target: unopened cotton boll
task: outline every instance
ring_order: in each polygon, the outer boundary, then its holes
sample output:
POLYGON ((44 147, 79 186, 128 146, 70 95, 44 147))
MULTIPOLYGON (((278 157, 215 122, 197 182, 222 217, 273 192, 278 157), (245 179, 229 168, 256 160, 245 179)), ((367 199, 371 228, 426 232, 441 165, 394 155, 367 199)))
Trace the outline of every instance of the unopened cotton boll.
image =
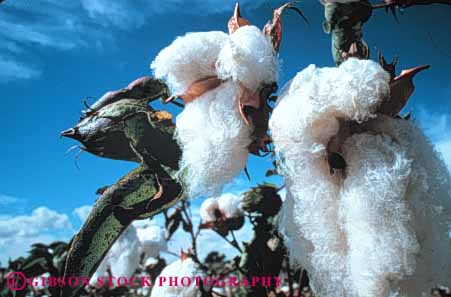
POLYGON ((436 155, 431 144, 422 133, 412 122, 401 119, 395 119, 376 114, 378 105, 389 95, 389 76, 379 65, 371 61, 358 60, 351 58, 336 68, 318 68, 311 66, 300 72, 282 92, 270 121, 276 152, 282 161, 281 169, 286 178, 287 196, 283 206, 280 225, 285 236, 293 259, 309 271, 313 288, 319 296, 342 296, 377 297, 400 296, 419 297, 427 293, 435 283, 445 283, 451 279, 451 269, 446 261, 451 258, 451 246, 449 236, 449 226, 451 210, 450 179, 442 160, 436 155), (349 120, 361 123, 359 133, 343 136, 338 147, 347 164, 345 172, 332 174, 326 157, 329 143, 337 134, 343 124, 349 120))
POLYGON ((151 297, 200 297, 201 293, 199 288, 196 284, 194 278, 197 276, 202 277, 202 272, 197 267, 195 263, 191 258, 185 259, 180 259, 172 263, 165 267, 161 273, 156 280, 165 278, 168 281, 162 282, 162 286, 154 286, 152 290, 151 297), (184 277, 185 281, 190 280, 190 284, 184 283, 184 286, 180 283, 177 285, 169 285, 169 278, 178 279, 179 283, 184 277))
POLYGON ((137 235, 140 245, 141 251, 144 252, 146 257, 158 257, 161 251, 167 251, 167 243, 165 239, 165 230, 159 226, 155 225, 147 225, 137 229, 137 235))
POLYGON ((183 151, 179 177, 185 184, 188 194, 192 197, 203 195, 218 195, 224 185, 236 177, 245 166, 248 156, 248 148, 252 141, 253 124, 246 124, 239 110, 240 99, 244 91, 257 92, 263 84, 277 81, 277 58, 270 41, 258 28, 250 25, 239 28, 229 36, 224 33, 215 31, 199 33, 190 33, 177 39, 170 45, 161 51, 151 66, 157 78, 165 78, 170 84, 175 95, 181 95, 194 83, 200 80, 213 77, 220 79, 219 85, 200 93, 193 101, 187 102, 183 111, 176 117, 176 138, 183 151))

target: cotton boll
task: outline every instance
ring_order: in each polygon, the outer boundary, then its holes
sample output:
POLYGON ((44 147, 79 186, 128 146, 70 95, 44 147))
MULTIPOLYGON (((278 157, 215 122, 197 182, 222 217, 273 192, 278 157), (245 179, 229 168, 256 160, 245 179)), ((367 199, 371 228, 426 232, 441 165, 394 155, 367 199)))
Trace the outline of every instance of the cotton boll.
POLYGON ((241 197, 230 193, 226 193, 222 195, 217 199, 217 200, 219 211, 223 214, 225 218, 232 218, 236 217, 244 215, 243 214, 243 212, 240 206, 241 201, 242 201, 241 197))
POLYGON ((446 167, 422 132, 410 121, 390 118, 376 113, 378 105, 389 95, 388 75, 374 62, 349 59, 338 68, 317 68, 312 66, 299 73, 283 91, 270 121, 276 152, 282 160, 281 169, 285 175, 287 191, 280 224, 293 258, 309 271, 316 294, 322 296, 366 296, 377 297, 400 296, 418 297, 426 295, 436 283, 447 283, 451 278, 451 269, 446 261, 451 258, 451 245, 449 234, 451 211, 451 182, 446 167), (331 175, 325 156, 331 140, 341 136, 339 149, 347 164, 345 172, 339 172, 331 175), (348 135, 337 134, 345 123, 352 120, 360 123, 359 129, 348 135))
POLYGON ((242 83, 248 88, 254 91, 263 83, 272 83, 277 81, 278 65, 277 58, 271 43, 267 36, 264 35, 260 29, 254 26, 249 25, 241 27, 231 35, 229 39, 220 52, 216 65, 219 78, 224 79, 230 79, 242 83))
POLYGON ((347 250, 347 239, 338 211, 340 203, 342 181, 340 175, 331 175, 326 158, 326 149, 330 140, 339 130, 341 121, 347 120, 364 121, 375 116, 376 108, 389 93, 389 75, 375 62, 354 59, 350 58, 338 68, 317 68, 312 65, 297 74, 280 96, 270 120, 270 126, 277 155, 282 159, 281 169, 285 176, 287 188, 287 200, 284 207, 284 218, 282 227, 287 235, 292 257, 306 267, 310 273, 313 287, 319 296, 354 296, 355 292, 348 273, 347 250))
POLYGON ((177 116, 176 123, 176 137, 183 151, 181 163, 181 173, 191 197, 195 197, 201 194, 215 195, 219 193, 223 185, 231 181, 245 166, 248 155, 248 147, 251 142, 252 127, 246 125, 238 110, 238 99, 239 87, 236 82, 229 81, 224 83, 215 89, 208 92, 192 102, 188 103, 182 113, 177 116))
POLYGON ((205 223, 208 222, 215 222, 217 218, 215 213, 218 209, 218 201, 214 198, 208 198, 202 203, 200 209, 200 213, 201 221, 205 223))
POLYGON ((189 33, 182 37, 176 38, 171 45, 162 50, 151 64, 153 70, 156 78, 166 78, 172 90, 176 94, 182 94, 191 83, 195 81, 209 76, 216 75, 215 63, 221 49, 228 39, 228 35, 220 31, 212 31, 210 32, 203 32, 189 33))
POLYGON ((165 230, 157 225, 150 225, 143 228, 137 228, 137 236, 141 247, 141 251, 145 253, 146 257, 158 257, 161 251, 167 251, 167 243, 165 239, 165 230))
POLYGON ((185 260, 180 259, 172 263, 165 267, 157 279, 167 278, 167 281, 162 283, 162 286, 154 286, 152 290, 151 297, 200 297, 201 293, 198 286, 196 286, 195 279, 193 279, 197 276, 202 277, 201 271, 197 268, 195 263, 191 258, 183 259, 185 260), (176 286, 169 286, 169 278, 177 278, 180 282, 183 277, 189 278, 191 282, 189 286, 188 285, 182 286, 180 283, 176 286))

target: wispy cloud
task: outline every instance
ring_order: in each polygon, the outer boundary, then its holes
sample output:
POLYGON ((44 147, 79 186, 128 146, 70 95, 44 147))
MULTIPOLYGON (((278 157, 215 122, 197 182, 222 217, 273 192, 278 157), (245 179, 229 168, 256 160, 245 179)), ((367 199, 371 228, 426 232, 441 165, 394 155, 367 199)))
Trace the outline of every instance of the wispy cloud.
POLYGON ((16 60, 6 60, 0 56, 0 70, 1 68, 0 76, 5 82, 18 79, 29 79, 34 78, 40 75, 41 71, 33 68, 33 67, 25 65, 20 62, 16 60))
POLYGON ((2 206, 13 204, 19 201, 19 198, 7 195, 1 194, 0 195, 0 205, 4 205, 2 206))
MULTIPOLYGON (((132 1, 90 0, 73 1, 65 0, 44 0, 40 1, 7 1, 0 6, 0 42, 2 46, 0 50, 0 82, 9 81, 15 79, 31 79, 37 77, 42 73, 32 61, 38 58, 35 53, 37 49, 62 50, 71 50, 81 47, 91 47, 102 48, 105 42, 111 42, 112 38, 117 30, 124 31, 141 27, 152 22, 157 22, 157 18, 173 17, 174 13, 179 17, 186 15, 206 15, 220 13, 232 9, 235 2, 219 0, 191 0, 185 1, 179 0, 157 1, 138 0, 132 1)), ((270 3, 270 0, 253 1, 249 0, 241 0, 242 6, 252 9, 261 5, 270 3)))

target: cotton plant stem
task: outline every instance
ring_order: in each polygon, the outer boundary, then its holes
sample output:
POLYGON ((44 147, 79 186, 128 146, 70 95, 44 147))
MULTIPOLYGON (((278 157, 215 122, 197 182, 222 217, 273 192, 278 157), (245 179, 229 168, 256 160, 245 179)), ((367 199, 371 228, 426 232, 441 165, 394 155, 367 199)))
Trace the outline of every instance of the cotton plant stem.
POLYGON ((235 238, 235 234, 234 236, 233 231, 230 231, 230 232, 232 235, 233 239, 231 240, 226 237, 228 236, 225 236, 217 232, 217 234, 227 242, 239 252, 240 254, 244 252, 243 251, 239 245, 235 238))
POLYGON ((292 272, 291 266, 290 263, 289 257, 286 257, 285 259, 287 274, 289 290, 289 297, 294 297, 293 283, 292 272))

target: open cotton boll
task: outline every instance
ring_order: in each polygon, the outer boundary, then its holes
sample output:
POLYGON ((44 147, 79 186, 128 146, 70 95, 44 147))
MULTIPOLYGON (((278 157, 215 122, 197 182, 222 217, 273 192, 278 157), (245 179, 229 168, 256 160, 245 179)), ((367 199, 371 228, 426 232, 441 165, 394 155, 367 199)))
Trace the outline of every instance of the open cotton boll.
MULTIPOLYGON (((345 191, 349 192, 349 188, 353 189, 356 199, 363 201, 361 213, 368 213, 369 205, 376 204, 371 210, 372 216, 384 218, 384 224, 379 224, 373 220, 365 224, 368 238, 378 242, 378 246, 371 249, 374 256, 379 258, 377 266, 367 255, 365 267, 359 266, 358 262, 353 263, 363 274, 367 272, 370 265, 375 268, 370 272, 373 277, 368 287, 376 287, 384 292, 388 291, 390 296, 401 296, 418 297, 428 295, 431 288, 438 284, 449 284, 451 277, 451 267, 448 261, 451 257, 451 240, 449 236, 449 228, 451 221, 451 181, 445 164, 421 130, 410 121, 381 117, 368 123, 367 131, 384 135, 384 138, 365 134, 346 140, 344 155, 361 155, 369 160, 366 166, 367 170, 355 169, 360 175, 358 179, 346 178, 345 191), (357 145, 363 142, 368 142, 379 148, 377 154, 385 156, 385 160, 396 155, 394 162, 383 162, 370 152, 376 150, 370 146, 365 150, 357 145), (410 162, 410 174, 402 170, 410 162), (395 185, 387 183, 388 179, 397 180, 395 185), (377 175, 373 169, 388 167, 379 170, 377 175), (387 208, 385 203, 391 203, 392 207, 387 208), (382 201, 376 197, 385 197, 382 201), (378 239, 384 239, 382 245, 378 239)), ((357 236, 349 239, 351 248, 350 257, 359 249, 368 251, 368 247, 362 245, 362 238, 357 236)), ((347 213, 348 221, 360 224, 362 215, 355 217, 356 211, 347 213)), ((358 165, 352 162, 350 166, 357 169, 358 165)), ((389 296, 380 294, 372 296, 389 296)), ((345 204, 342 209, 348 209, 345 204)))
POLYGON ((287 197, 283 212, 282 228, 287 236, 292 258, 309 270, 314 290, 321 296, 351 296, 355 293, 348 273, 347 242, 345 231, 338 212, 341 194, 341 177, 337 174, 331 176, 326 157, 326 150, 329 141, 339 130, 341 121, 352 120, 361 122, 375 116, 376 108, 389 93, 389 75, 377 64, 371 61, 358 60, 350 58, 337 68, 317 68, 313 65, 298 73, 279 98, 270 120, 270 126, 276 152, 283 161, 281 167, 287 187, 287 197))
POLYGON ((248 88, 254 91, 263 83, 272 83, 277 81, 278 67, 277 58, 272 45, 268 37, 264 35, 260 29, 254 26, 248 25, 239 28, 232 34, 220 52, 216 65, 219 78, 224 79, 230 79, 242 83, 248 88))
POLYGON ((201 205, 200 210, 200 216, 203 222, 214 222, 218 219, 217 216, 218 212, 222 216, 227 219, 238 217, 243 215, 243 211, 241 207, 242 198, 231 193, 223 193, 220 197, 216 198, 209 198, 204 201, 201 205))
POLYGON ((217 199, 219 211, 226 217, 224 218, 230 218, 237 217, 243 215, 243 212, 240 206, 241 201, 242 203, 242 198, 231 193, 226 193, 224 194, 223 194, 217 199))
POLYGON ((141 247, 141 251, 145 253, 146 257, 158 257, 161 251, 167 251, 167 243, 165 239, 165 230, 159 226, 155 225, 149 225, 142 228, 137 228, 137 236, 141 247))
POLYGON ((321 296, 340 296, 377 297, 400 296, 419 297, 429 293, 431 287, 438 283, 447 283, 451 278, 451 269, 445 260, 451 259, 451 245, 449 234, 451 211, 451 182, 446 167, 422 132, 410 121, 392 118, 375 113, 378 105, 388 94, 389 77, 375 62, 349 59, 338 68, 317 69, 311 66, 297 75, 285 89, 277 104, 270 121, 276 152, 283 162, 281 168, 286 178, 287 192, 280 224, 289 246, 292 257, 309 271, 314 291, 321 296), (346 172, 331 175, 326 157, 330 141, 341 136, 339 149, 346 163, 346 172), (352 134, 337 134, 344 123, 352 120, 360 123, 359 129, 352 134))
POLYGON ((174 94, 182 94, 190 84, 197 80, 204 78, 208 76, 216 75, 215 63, 221 49, 228 39, 228 35, 220 31, 212 31, 210 32, 204 32, 188 33, 184 36, 178 37, 167 47, 160 52, 152 63, 151 68, 154 72, 156 78, 166 78, 174 94))
POLYGON ((215 222, 217 218, 215 213, 218 209, 218 201, 214 198, 207 198, 209 199, 205 199, 200 208, 200 215, 201 221, 205 223, 208 222, 215 222))
POLYGON ((107 271, 111 269, 112 276, 117 278, 123 276, 129 278, 134 274, 139 264, 140 258, 140 246, 135 227, 132 225, 125 230, 112 246, 102 261, 97 270, 89 282, 93 285, 97 282, 97 278, 100 277, 108 276, 107 271))
POLYGON ((238 98, 239 88, 236 82, 228 81, 186 105, 182 113, 176 117, 176 137, 182 149, 181 173, 189 194, 193 197, 203 194, 217 195, 225 184, 231 181, 245 166, 248 155, 248 147, 252 140, 251 138, 252 128, 245 123, 238 110, 238 98))
POLYGON ((161 273, 156 280, 165 278, 167 281, 162 283, 162 286, 154 286, 152 290, 151 297, 200 297, 201 293, 198 286, 196 286, 195 279, 196 276, 202 277, 202 273, 196 266, 195 262, 191 258, 183 259, 185 260, 180 259, 172 263, 165 267, 161 273), (178 279, 179 283, 176 285, 169 285, 169 278, 174 279, 178 279), (179 282, 183 279, 184 281, 183 285, 179 282), (188 279, 191 283, 187 284, 188 279))

